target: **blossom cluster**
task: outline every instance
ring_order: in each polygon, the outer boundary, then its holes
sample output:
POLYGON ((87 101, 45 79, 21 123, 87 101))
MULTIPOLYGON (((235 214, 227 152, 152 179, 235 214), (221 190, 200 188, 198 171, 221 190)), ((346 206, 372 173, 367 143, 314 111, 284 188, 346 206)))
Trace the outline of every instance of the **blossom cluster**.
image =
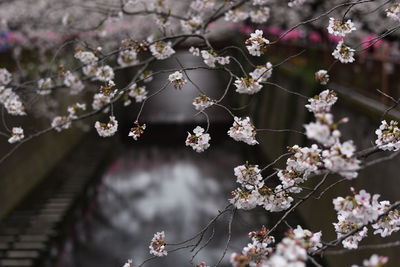
POLYGON ((81 80, 77 75, 72 73, 69 71, 67 71, 64 75, 64 85, 69 88, 70 88, 70 94, 72 95, 76 95, 80 93, 84 88, 85 87, 81 80))
POLYGON ((51 93, 51 90, 53 86, 53 82, 51 78, 46 78, 44 79, 39 79, 38 84, 37 94, 42 95, 47 95, 51 93))
POLYGON ((209 266, 204 262, 200 262, 200 263, 195 266, 198 267, 211 267, 209 266))
POLYGON ((228 132, 228 135, 235 140, 244 142, 250 145, 254 145, 258 144, 257 140, 255 139, 256 133, 256 129, 254 125, 251 122, 249 117, 247 117, 243 119, 238 117, 234 117, 234 122, 232 126, 228 132))
POLYGON ((229 200, 236 208, 248 210, 255 208, 257 206, 261 206, 268 211, 274 212, 278 212, 289 208, 293 199, 281 185, 276 186, 275 189, 270 188, 266 186, 260 170, 257 165, 251 165, 247 163, 243 165, 238 166, 234 169, 234 173, 237 179, 237 181, 241 186, 232 192, 233 197, 229 200))
POLYGON ((0 68, 0 86, 4 86, 10 83, 12 79, 12 76, 10 72, 8 72, 8 70, 4 68, 0 68))
POLYGON ((201 111, 213 105, 214 103, 214 101, 210 99, 207 95, 201 94, 198 97, 194 98, 193 103, 192 103, 194 106, 196 110, 201 111))
POLYGON ((321 152, 321 159, 325 168, 335 173, 338 173, 349 180, 357 177, 361 162, 355 158, 355 147, 352 141, 340 142, 341 133, 337 128, 340 123, 348 122, 347 117, 336 123, 333 120, 333 116, 330 112, 332 107, 337 101, 337 97, 334 91, 326 90, 313 98, 309 99, 309 104, 305 105, 309 111, 314 113, 316 121, 305 125, 306 134, 309 139, 313 139, 327 148, 321 152))
POLYGON ((338 60, 342 63, 351 63, 355 61, 354 54, 355 50, 346 45, 345 45, 343 40, 340 40, 332 54, 334 58, 338 60))
POLYGON ((269 62, 268 62, 264 65, 255 66, 257 67, 251 72, 249 74, 254 81, 257 82, 264 82, 268 80, 272 75, 273 67, 271 63, 269 62))
POLYGON ((155 256, 159 257, 166 256, 168 253, 166 249, 165 248, 166 244, 165 239, 165 235, 164 231, 160 232, 157 232, 152 239, 150 243, 149 250, 150 248, 150 254, 152 254, 155 256))
POLYGON ((302 5, 307 1, 305 0, 289 0, 288 6, 291 7, 297 7, 302 5))
POLYGON ((387 211, 390 206, 390 201, 378 201, 380 195, 376 194, 372 196, 364 190, 362 190, 357 193, 353 190, 353 196, 347 196, 346 198, 338 197, 333 200, 334 207, 337 212, 338 218, 338 222, 334 224, 335 230, 339 239, 345 237, 342 243, 344 247, 350 249, 354 249, 358 248, 358 244, 367 234, 368 228, 365 226, 372 223, 375 223, 371 226, 375 229, 374 234, 381 234, 382 237, 390 235, 394 232, 400 230, 400 215, 398 210, 389 211, 389 214, 380 218, 383 213, 387 211), (347 237, 346 237, 351 231, 356 231, 355 233, 347 237))
POLYGON ((187 82, 187 81, 184 77, 182 72, 181 71, 177 71, 169 75, 168 80, 173 84, 176 89, 182 89, 183 87, 187 82))
POLYGON ((246 77, 242 78, 240 78, 235 81, 236 91, 237 92, 243 94, 247 94, 251 95, 256 93, 260 91, 262 89, 262 85, 258 82, 252 78, 246 77))
POLYGON ((245 41, 246 45, 246 47, 251 55, 256 56, 260 56, 265 53, 266 50, 269 43, 270 43, 269 40, 263 37, 263 31, 261 30, 257 30, 253 33, 251 33, 250 38, 245 41))
POLYGON ((395 20, 396 21, 400 21, 400 3, 398 2, 397 2, 393 4, 387 9, 386 8, 386 13, 387 17, 388 17, 395 20))
POLYGON ((199 153, 205 151, 210 146, 209 142, 211 139, 210 135, 207 133, 205 133, 205 131, 202 127, 198 126, 193 130, 193 135, 189 133, 185 142, 186 146, 190 146, 195 151, 199 153))
POLYGON ((388 261, 388 257, 380 256, 376 254, 373 254, 370 258, 363 261, 363 265, 353 265, 350 267, 383 267, 388 261))
POLYGON ((294 229, 291 229, 281 241, 274 247, 271 246, 275 243, 274 237, 268 235, 268 230, 263 226, 260 231, 252 232, 249 233, 252 242, 242 249, 242 253, 233 253, 230 258, 233 267, 252 266, 290 266, 305 267, 307 261, 308 255, 307 253, 315 251, 322 246, 321 239, 321 232, 313 233, 310 231, 299 226, 294 229))
MULTIPOLYGON (((130 86, 129 87, 128 93, 129 97, 134 98, 137 104, 138 103, 143 102, 147 97, 148 91, 147 91, 145 86, 139 86, 135 83, 130 86)), ((130 100, 127 104, 126 102, 125 105, 129 105, 130 104, 130 100)))
POLYGON ((25 107, 24 106, 20 98, 11 88, 7 88, 1 85, 0 86, 0 102, 5 108, 8 114, 16 116, 21 116, 26 115, 25 107))
POLYGON ((146 124, 140 125, 138 121, 135 121, 134 124, 135 125, 131 128, 129 133, 128 136, 134 138, 132 139, 136 140, 143 134, 145 129, 146 129, 146 124))
POLYGON ((95 123, 95 127, 100 137, 108 137, 112 136, 117 132, 118 128, 118 122, 113 115, 109 117, 109 122, 105 123, 104 123, 97 121, 95 123))
POLYGON ((20 127, 13 127, 12 129, 11 136, 8 140, 8 142, 12 144, 20 141, 24 139, 24 130, 20 127))
POLYGON ((354 24, 351 20, 348 20, 345 22, 340 19, 332 18, 330 18, 329 22, 328 31, 330 34, 341 37, 344 37, 349 33, 356 30, 356 28, 354 24))
POLYGON ((76 103, 73 105, 68 106, 67 110, 68 112, 68 117, 71 119, 76 119, 78 118, 76 113, 79 111, 85 111, 86 109, 86 104, 82 103, 76 103))
MULTIPOLYGON (((109 81, 107 86, 101 86, 100 88, 100 92, 94 94, 93 99, 92 106, 93 110, 100 110, 106 106, 111 103, 117 92, 116 88, 115 90, 115 85, 113 81, 109 81)), ((108 107, 104 109, 104 112, 108 112, 108 107)))
POLYGON ((315 73, 315 77, 316 81, 320 83, 322 85, 326 85, 329 81, 330 76, 329 75, 327 71, 325 70, 320 70, 315 73))
POLYGON ((139 63, 138 56, 136 50, 130 47, 131 48, 123 49, 119 52, 119 54, 117 59, 117 63, 122 67, 134 65, 139 63))
POLYGON ((188 20, 183 20, 182 19, 181 24, 183 31, 183 32, 188 33, 196 32, 198 29, 203 23, 203 21, 201 17, 199 16, 195 16, 188 20))
POLYGON ((124 267, 134 267, 133 262, 130 258, 123 266, 124 267))
POLYGON ((319 173, 319 170, 323 165, 321 158, 321 149, 319 149, 317 145, 313 144, 310 148, 306 147, 303 148, 296 145, 288 149, 290 152, 295 153, 287 159, 286 165, 286 169, 283 170, 279 170, 278 174, 277 174, 282 184, 283 188, 293 193, 298 193, 302 191, 302 190, 298 185, 306 181, 310 175, 319 173))
POLYGON ((400 148, 400 130, 398 126, 398 122, 393 120, 388 123, 386 122, 388 121, 383 120, 380 126, 375 132, 377 136, 375 143, 379 148, 383 150, 394 151, 398 151, 400 148))
POLYGON ((230 63, 230 59, 229 56, 225 57, 219 56, 215 51, 211 50, 201 50, 201 51, 197 48, 191 47, 189 51, 194 55, 196 56, 200 56, 203 58, 203 62, 208 66, 212 68, 215 68, 217 63, 221 65, 226 65, 230 63))
POLYGON ((161 60, 166 59, 170 57, 174 54, 175 54, 175 50, 173 49, 171 45, 172 45, 171 42, 157 42, 151 45, 150 46, 150 50, 152 54, 156 59, 161 60))

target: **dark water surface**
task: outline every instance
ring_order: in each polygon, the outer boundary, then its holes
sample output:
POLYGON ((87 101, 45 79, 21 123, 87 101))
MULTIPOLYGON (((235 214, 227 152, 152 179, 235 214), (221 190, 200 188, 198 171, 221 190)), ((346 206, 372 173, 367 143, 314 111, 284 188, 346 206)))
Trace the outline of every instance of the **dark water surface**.
MULTIPOLYGON (((212 147, 207 152, 200 154, 182 146, 172 147, 154 147, 135 148, 126 152, 110 165, 99 186, 97 197, 92 202, 90 210, 77 227, 76 235, 68 244, 61 266, 83 266, 87 267, 122 266, 125 260, 132 258, 136 265, 151 256, 148 247, 154 232, 165 230, 167 243, 178 243, 191 237, 205 227, 211 219, 227 206, 231 191, 235 188, 234 167, 243 163, 237 153, 226 146, 212 147)), ((226 267, 231 251, 240 251, 243 246, 247 244, 247 233, 265 222, 265 216, 254 215, 244 212, 235 214, 232 231, 233 235, 227 254, 221 265, 226 267)), ((215 225, 215 235, 210 244, 201 251, 194 260, 195 264, 203 260, 212 265, 218 262, 225 248, 228 235, 228 224, 231 214, 227 213, 215 225)), ((144 266, 191 266, 189 248, 171 253, 166 257, 149 262, 144 266)), ((204 237, 204 243, 208 240, 213 231, 211 227, 204 237)))

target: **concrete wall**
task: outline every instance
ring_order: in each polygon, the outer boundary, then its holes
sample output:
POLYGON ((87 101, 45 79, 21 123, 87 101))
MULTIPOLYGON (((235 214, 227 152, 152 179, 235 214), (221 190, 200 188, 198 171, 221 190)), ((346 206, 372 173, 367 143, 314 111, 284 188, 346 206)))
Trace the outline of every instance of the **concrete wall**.
MULTIPOLYGON (((78 129, 74 129, 59 133, 54 131, 32 140, 24 144, 0 165, 0 219, 10 211, 36 185, 41 182, 56 163, 64 156, 73 149, 79 140, 83 137, 84 133, 78 129)), ((12 145, 2 144, 1 150, 3 154, 11 149, 12 145)))

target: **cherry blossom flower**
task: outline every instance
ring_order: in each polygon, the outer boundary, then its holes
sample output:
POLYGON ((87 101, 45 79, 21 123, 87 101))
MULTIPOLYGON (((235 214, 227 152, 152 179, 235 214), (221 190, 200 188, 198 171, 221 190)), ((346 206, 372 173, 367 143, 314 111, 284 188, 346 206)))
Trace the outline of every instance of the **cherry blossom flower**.
POLYGON ((155 256, 160 257, 165 256, 168 254, 165 248, 166 244, 165 240, 165 235, 164 231, 160 232, 157 232, 152 239, 150 243, 149 250, 150 248, 150 254, 152 254, 155 256))
POLYGON ((51 78, 46 78, 44 79, 40 79, 38 82, 38 88, 36 92, 40 95, 47 95, 51 93, 51 89, 53 86, 53 82, 51 78))
POLYGON ((287 236, 293 239, 298 241, 298 243, 300 243, 303 248, 306 248, 308 252, 313 252, 319 249, 322 245, 321 240, 322 234, 321 232, 313 233, 306 229, 304 229, 299 225, 294 229, 287 234, 287 236))
POLYGON ((289 0, 288 6, 291 7, 297 7, 302 5, 307 1, 305 0, 289 0))
POLYGON ((150 46, 150 50, 152 54, 156 59, 161 60, 166 59, 170 57, 174 54, 175 54, 175 50, 171 47, 171 42, 156 42, 150 46))
POLYGON ((76 95, 80 93, 84 88, 85 87, 84 85, 77 75, 74 74, 69 71, 67 71, 64 76, 64 85, 70 88, 70 94, 72 95, 76 95))
POLYGON ((250 14, 249 13, 252 22, 255 23, 259 24, 266 23, 270 17, 270 8, 266 7, 263 7, 256 10, 251 11, 250 14))
POLYGON ((195 266, 198 267, 211 267, 209 266, 204 262, 200 262, 200 263, 195 266))
POLYGON ((15 93, 13 91, 11 88, 5 88, 4 86, 0 86, 0 103, 3 104, 6 109, 8 114, 16 116, 21 116, 26 115, 25 107, 21 101, 19 96, 15 93))
POLYGON ((88 77, 94 77, 96 74, 98 70, 98 66, 96 65, 85 65, 82 69, 83 74, 88 77))
POLYGON ((309 99, 308 102, 311 103, 305 106, 309 111, 314 113, 315 114, 328 113, 331 111, 331 107, 335 104, 338 98, 335 92, 331 90, 324 90, 318 95, 314 96, 314 97, 309 99))
POLYGON ((253 241, 247 245, 247 246, 243 248, 242 253, 235 253, 231 254, 231 259, 230 257, 231 262, 234 267, 248 266, 249 263, 251 267, 252 266, 260 266, 267 260, 269 255, 271 254, 273 250, 271 246, 275 241, 274 237, 267 235, 268 230, 263 225, 260 231, 253 231, 248 234, 249 238, 253 241))
POLYGON ((273 67, 271 63, 269 62, 267 62, 264 66, 262 65, 257 66, 255 70, 254 68, 254 71, 249 73, 249 74, 255 81, 260 82, 264 82, 268 80, 272 75, 273 67))
POLYGON ((258 165, 251 165, 247 163, 246 164, 238 166, 234 168, 234 173, 237 178, 237 182, 244 186, 246 188, 250 190, 253 189, 261 184, 263 178, 260 173, 261 171, 258 167, 258 165))
POLYGON ((254 5, 263 5, 267 4, 272 0, 253 0, 252 3, 254 5))
POLYGON ((11 136, 8 140, 9 143, 12 144, 20 141, 24 139, 24 130, 20 127, 13 127, 12 130, 11 136))
POLYGON ((341 37, 344 37, 349 33, 356 30, 356 28, 354 24, 351 20, 348 20, 345 22, 340 19, 332 18, 330 18, 329 21, 328 32, 333 35, 341 37))
POLYGON ((394 209, 396 210, 389 211, 388 215, 378 220, 378 222, 372 225, 373 229, 375 229, 374 234, 380 234, 381 237, 385 237, 389 236, 394 232, 396 232, 400 230, 400 212, 398 209, 394 209))
POLYGON ((398 122, 393 120, 388 124, 384 119, 381 123, 380 127, 374 132, 377 136, 375 143, 379 148, 383 150, 394 151, 398 151, 400 148, 400 130, 398 126, 398 122))
POLYGON ((135 121, 134 124, 135 125, 131 128, 129 133, 128 136, 133 138, 135 141, 143 134, 145 129, 146 129, 146 124, 140 125, 138 121, 135 121))
POLYGON ((241 141, 246 143, 250 145, 254 145, 258 144, 257 140, 255 138, 256 134, 256 130, 254 125, 251 122, 249 117, 247 117, 243 119, 238 117, 234 117, 234 121, 233 125, 228 132, 228 135, 237 141, 241 141))
POLYGON ((86 104, 82 103, 76 103, 76 104, 69 106, 68 106, 67 110, 69 114, 68 117, 71 119, 77 119, 77 117, 76 112, 80 110, 84 111, 85 109, 86 111, 86 104))
POLYGON ((349 47, 344 44, 343 40, 341 41, 339 41, 336 48, 332 54, 334 58, 339 60, 342 63, 351 63, 355 61, 354 56, 354 54, 355 50, 349 47))
POLYGON ((273 249, 272 245, 275 243, 275 239, 271 236, 267 236, 268 230, 263 226, 261 231, 248 233, 252 240, 242 251, 242 253, 232 253, 230 260, 233 267, 252 266, 274 266, 278 267, 285 266, 292 266, 305 267, 307 259, 307 252, 312 252, 322 246, 321 241, 321 232, 314 233, 299 226, 295 229, 291 229, 281 241, 273 249))
POLYGON ((322 85, 326 85, 329 81, 330 78, 328 72, 325 70, 320 70, 315 73, 315 80, 321 84, 322 85))
POLYGON ((203 21, 200 16, 195 16, 188 20, 181 20, 181 25, 184 33, 190 33, 194 32, 202 25, 203 21))
MULTIPOLYGON (((96 93, 93 97, 92 108, 95 110, 99 110, 103 108, 105 106, 111 103, 112 98, 114 97, 115 93, 114 93, 107 95, 106 95, 102 93, 96 93)), ((104 111, 107 112, 107 109, 104 111)))
POLYGON ((193 103, 192 103, 197 111, 202 111, 207 108, 213 105, 214 103, 214 101, 210 99, 207 95, 201 94, 198 97, 194 98, 193 103))
POLYGON ((61 132, 62 130, 69 129, 71 126, 71 118, 68 116, 57 116, 52 120, 51 127, 53 127, 57 132, 61 132))
POLYGON ((117 59, 117 63, 122 67, 137 64, 139 63, 139 60, 137 58, 137 52, 132 48, 128 48, 130 49, 125 49, 119 52, 119 55, 117 59))
POLYGON ((106 65, 105 65, 98 68, 97 69, 95 76, 96 79, 103 82, 107 82, 113 79, 115 75, 113 70, 110 66, 106 65))
POLYGON ((81 50, 76 53, 75 53, 74 57, 82 62, 83 64, 88 65, 92 65, 97 63, 98 61, 98 59, 93 52, 87 51, 81 51, 81 50))
POLYGON ((150 70, 145 70, 139 77, 139 79, 146 83, 148 83, 152 81, 153 79, 153 72, 150 70))
POLYGON ((118 128, 118 122, 113 115, 109 117, 109 122, 105 123, 102 123, 98 121, 95 122, 95 127, 100 137, 110 137, 114 135, 117 132, 118 128))
POLYGON ((260 91, 262 89, 262 85, 252 78, 247 77, 243 78, 244 77, 241 78, 236 80, 234 84, 235 84, 236 88, 236 92, 243 94, 247 94, 251 95, 256 93, 260 91))
POLYGON ((196 11, 203 12, 207 10, 209 10, 213 8, 215 4, 215 0, 196 0, 192 2, 190 6, 191 8, 192 9, 196 11))
POLYGON ((181 71, 177 71, 169 75, 168 80, 173 84, 176 89, 182 89, 185 84, 186 84, 187 80, 183 77, 183 73, 181 71))
POLYGON ((388 257, 380 256, 376 255, 378 254, 373 254, 370 258, 363 261, 363 265, 361 266, 357 265, 353 265, 350 267, 383 267, 388 261, 388 257))
POLYGON ((332 132, 330 126, 329 128, 329 124, 324 123, 321 119, 316 122, 309 122, 311 123, 305 125, 306 134, 307 138, 312 139, 324 145, 325 146, 331 146, 337 142, 340 135, 340 132, 336 131, 332 132))
POLYGON ((257 205, 257 197, 259 197, 255 194, 252 193, 256 191, 250 192, 246 190, 242 190, 241 188, 238 188, 231 192, 233 198, 229 199, 229 202, 234 205, 237 209, 241 209, 248 210, 255 208, 257 205))
MULTIPOLYGON (((364 190, 362 190, 357 193, 352 189, 354 196, 349 196, 345 198, 339 197, 334 199, 333 203, 338 215, 338 223, 334 223, 335 230, 339 239, 355 229, 361 229, 361 230, 343 240, 342 243, 345 248, 354 249, 358 248, 358 244, 367 234, 368 229, 365 227, 368 223, 375 222, 387 209, 391 204, 387 201, 378 201, 380 196, 376 194, 372 196, 364 190)), ((381 234, 385 232, 385 236, 389 235, 389 232, 398 231, 400 224, 400 219, 398 215, 391 218, 390 215, 382 217, 373 226, 374 229, 378 229, 373 234, 381 234), (391 222, 388 225, 387 222, 391 222)))
POLYGON ((123 266, 124 267, 134 267, 133 262, 130 258, 123 266))
POLYGON ((390 8, 386 9, 386 13, 387 17, 388 17, 396 21, 400 21, 400 3, 396 2, 390 8))
POLYGON ((283 188, 293 193, 297 193, 301 192, 302 188, 295 186, 306 181, 311 174, 318 174, 318 171, 323 165, 321 158, 321 149, 319 149, 317 145, 313 144, 310 148, 308 147, 304 147, 302 148, 297 145, 290 148, 289 147, 289 151, 295 153, 287 159, 286 166, 286 170, 280 170, 277 175, 282 183, 283 188))
POLYGON ((12 79, 12 75, 7 71, 8 70, 4 68, 0 68, 0 86, 4 86, 10 83, 12 79))
POLYGON ((269 40, 263 37, 263 31, 261 30, 257 30, 253 33, 251 33, 250 38, 246 40, 246 47, 251 55, 256 56, 260 56, 265 53, 268 43, 269 45, 269 40))
POLYGON ((354 158, 355 147, 352 141, 348 141, 341 144, 339 142, 331 147, 330 150, 323 150, 322 154, 324 165, 324 167, 331 171, 339 174, 344 177, 348 179, 353 179, 358 176, 358 172, 357 172, 360 168, 360 163, 361 163, 358 159, 354 158))
POLYGON ((212 50, 206 51, 208 50, 202 50, 201 53, 201 55, 205 64, 210 67, 213 68, 217 67, 216 66, 216 63, 218 63, 221 65, 226 65, 230 63, 230 59, 229 56, 225 57, 221 57, 219 56, 212 50))
POLYGON ((190 46, 189 52, 194 56, 200 56, 200 49, 192 46, 191 48, 190 46))
POLYGON ((246 20, 249 16, 248 12, 245 11, 239 8, 232 10, 230 10, 225 13, 225 21, 230 21, 235 23, 240 22, 246 20))
POLYGON ((210 135, 208 133, 204 133, 205 130, 202 127, 198 126, 193 130, 194 135, 188 133, 188 135, 185 143, 187 147, 188 146, 192 147, 193 150, 199 153, 205 151, 210 146, 209 142, 211 139, 210 135))
POLYGON ((128 93, 130 97, 135 98, 135 101, 138 103, 143 102, 147 97, 148 91, 147 91, 145 86, 137 86, 136 82, 129 87, 129 93, 128 93))

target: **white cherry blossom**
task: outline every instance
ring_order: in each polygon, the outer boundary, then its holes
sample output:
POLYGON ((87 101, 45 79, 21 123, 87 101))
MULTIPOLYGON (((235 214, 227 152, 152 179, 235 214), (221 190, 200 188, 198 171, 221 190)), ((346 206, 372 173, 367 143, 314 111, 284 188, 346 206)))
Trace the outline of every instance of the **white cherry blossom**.
POLYGON ((185 142, 186 146, 191 146, 194 151, 199 152, 197 153, 204 152, 210 146, 209 141, 210 143, 211 138, 209 134, 204 132, 204 128, 197 126, 193 131, 193 135, 189 133, 185 142))
POLYGON ((97 121, 95 123, 95 127, 100 137, 110 137, 114 135, 117 132, 118 128, 118 122, 115 118, 114 116, 110 116, 109 119, 110 120, 106 123, 104 123, 97 121))
POLYGON ((165 248, 166 244, 165 239, 165 235, 164 231, 160 232, 157 232, 152 239, 150 243, 149 250, 150 248, 150 254, 153 254, 154 256, 161 257, 166 256, 168 253, 166 249, 165 248))
POLYGON ((228 132, 228 135, 237 141, 241 141, 246 143, 250 145, 254 145, 258 144, 257 140, 255 138, 256 134, 256 130, 254 125, 251 122, 249 117, 247 117, 243 119, 238 117, 234 117, 234 121, 233 125, 228 132))
POLYGON ((175 50, 171 47, 171 42, 156 42, 150 46, 150 50, 152 54, 156 59, 161 60, 166 59, 170 57, 174 54, 175 54, 175 50))
POLYGON ((20 141, 24 139, 24 130, 20 127, 13 127, 12 130, 11 136, 8 140, 8 142, 12 144, 20 141))
POLYGON ((349 47, 344 44, 343 40, 337 44, 336 48, 332 54, 334 58, 338 60, 342 63, 351 63, 355 61, 354 54, 355 50, 349 47))

